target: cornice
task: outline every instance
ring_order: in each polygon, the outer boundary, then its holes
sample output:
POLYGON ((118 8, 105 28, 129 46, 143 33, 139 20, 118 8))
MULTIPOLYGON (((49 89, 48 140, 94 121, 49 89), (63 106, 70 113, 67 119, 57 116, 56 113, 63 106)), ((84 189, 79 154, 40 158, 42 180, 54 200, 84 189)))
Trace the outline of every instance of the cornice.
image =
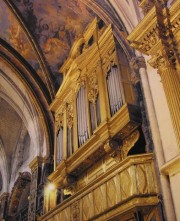
MULTIPOLYGON (((179 42, 180 37, 179 33, 180 21, 180 13, 179 15, 180 2, 176 1, 170 9, 169 12, 169 18, 167 17, 168 15, 167 9, 163 9, 160 13, 156 8, 155 6, 149 11, 143 19, 127 38, 129 41, 131 46, 135 48, 143 53, 148 55, 152 55, 156 53, 158 49, 161 50, 163 46, 166 47, 170 33, 169 28, 170 30, 169 23, 170 22, 175 39, 173 39, 177 42, 179 42), (169 31, 168 34, 166 32, 165 34, 165 29, 169 31)), ((169 38, 169 45, 172 45, 171 41, 169 38)))

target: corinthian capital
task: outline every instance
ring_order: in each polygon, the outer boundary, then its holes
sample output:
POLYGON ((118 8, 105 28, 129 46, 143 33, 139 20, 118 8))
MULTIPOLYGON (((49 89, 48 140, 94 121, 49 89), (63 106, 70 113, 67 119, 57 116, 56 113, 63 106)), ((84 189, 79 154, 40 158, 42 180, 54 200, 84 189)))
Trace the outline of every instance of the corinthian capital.
POLYGON ((170 67, 176 69, 176 58, 174 53, 173 50, 166 51, 163 49, 161 50, 160 50, 154 55, 152 57, 148 62, 153 68, 158 69, 158 71, 162 71, 165 70, 170 67))

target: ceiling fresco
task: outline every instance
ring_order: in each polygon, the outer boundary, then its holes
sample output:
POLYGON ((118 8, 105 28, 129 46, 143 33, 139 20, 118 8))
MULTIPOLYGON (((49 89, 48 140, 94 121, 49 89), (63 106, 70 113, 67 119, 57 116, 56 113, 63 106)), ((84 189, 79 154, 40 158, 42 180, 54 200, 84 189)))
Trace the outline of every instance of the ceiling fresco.
POLYGON ((0 37, 13 47, 22 57, 26 59, 26 60, 35 70, 42 80, 44 80, 42 72, 34 51, 33 50, 31 45, 26 35, 15 17, 11 12, 9 9, 2 0, 0 2, 0 37))
POLYGON ((81 36, 84 30, 89 23, 93 20, 95 16, 83 3, 78 0, 21 0, 12 0, 17 7, 21 13, 23 18, 27 24, 27 25, 33 34, 36 40, 40 46, 53 74, 57 75, 60 67, 68 55, 73 43, 77 38, 81 36))
MULTIPOLYGON (((57 91, 62 80, 59 71, 60 68, 66 59, 75 40, 81 36, 88 25, 98 14, 102 17, 106 14, 112 17, 114 23, 120 23, 119 30, 122 30, 124 36, 125 30, 119 19, 109 3, 105 0, 96 0, 92 1, 88 0, 0 0, 0 37, 8 43, 25 58, 44 82, 49 89, 49 83, 47 80, 47 73, 49 76, 50 74, 57 91), (20 24, 15 17, 15 13, 21 19, 22 23, 20 24), (35 44, 30 41, 30 37, 35 44), (39 51, 41 55, 41 59, 39 56, 39 51), (43 66, 43 65, 45 65, 45 70, 43 66), (91 9, 95 11, 94 13, 91 9)), ((106 16, 105 16, 106 24, 113 22, 106 16)))

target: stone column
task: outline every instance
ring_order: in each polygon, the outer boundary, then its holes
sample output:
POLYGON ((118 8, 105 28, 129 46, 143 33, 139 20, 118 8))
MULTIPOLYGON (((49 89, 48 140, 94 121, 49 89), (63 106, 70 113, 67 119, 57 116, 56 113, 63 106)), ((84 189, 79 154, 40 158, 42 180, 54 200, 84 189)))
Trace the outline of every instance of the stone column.
POLYGON ((162 49, 155 55, 149 60, 150 66, 151 64, 154 68, 158 68, 158 71, 161 77, 162 82, 164 90, 167 100, 171 116, 174 129, 178 144, 180 147, 180 79, 177 72, 175 63, 172 62, 176 60, 175 59, 173 60, 174 54, 173 56, 173 51, 169 51, 169 54, 162 49))
MULTIPOLYGON (((148 110, 147 112, 151 129, 151 130, 156 158, 157 167, 160 168, 165 164, 164 152, 160 136, 159 127, 157 121, 152 97, 148 78, 147 74, 145 61, 143 57, 142 56, 138 56, 138 57, 133 58, 131 62, 131 67, 134 71, 131 76, 133 84, 136 85, 141 81, 144 96, 146 107, 143 108, 148 110)), ((156 174, 159 176, 160 184, 160 190, 163 196, 163 202, 165 210, 165 212, 167 216, 167 220, 176 220, 174 211, 172 198, 170 189, 170 185, 167 176, 160 174, 156 174)), ((143 123, 145 128, 143 130, 145 134, 146 142, 151 143, 150 136, 148 128, 149 126, 146 121, 146 116, 144 116, 143 123)), ((142 116, 144 115, 142 112, 142 116)))
POLYGON ((28 213, 28 221, 35 221, 36 219, 37 200, 37 196, 38 186, 40 184, 42 172, 42 166, 43 160, 42 158, 37 156, 30 164, 29 166, 31 170, 32 174, 30 190, 29 204, 28 213))

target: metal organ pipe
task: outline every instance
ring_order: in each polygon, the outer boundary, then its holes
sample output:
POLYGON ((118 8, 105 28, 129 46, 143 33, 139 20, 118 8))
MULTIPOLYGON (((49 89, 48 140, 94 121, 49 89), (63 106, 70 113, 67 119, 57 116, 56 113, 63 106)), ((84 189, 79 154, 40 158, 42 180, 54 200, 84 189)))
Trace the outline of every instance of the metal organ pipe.
POLYGON ((64 128, 60 127, 57 137, 57 163, 59 163, 63 158, 63 129, 64 128))
POLYGON ((111 67, 111 69, 108 74, 107 81, 108 92, 109 98, 110 107, 111 115, 113 115, 119 110, 122 105, 123 102, 122 99, 120 84, 120 79, 118 74, 118 70, 117 66, 113 66, 115 67, 111 67))
POLYGON ((86 88, 82 86, 79 91, 78 93, 77 100, 77 115, 78 121, 78 139, 80 147, 89 137, 88 136, 88 130, 87 117, 86 96, 86 88))
POLYGON ((115 85, 116 85, 115 82, 117 79, 115 79, 115 75, 114 70, 111 66, 111 72, 112 86, 112 91, 114 100, 113 105, 113 114, 115 114, 117 110, 116 111, 117 97, 117 93, 115 85))
POLYGON ((122 98, 120 84, 120 78, 118 72, 118 68, 116 67, 112 68, 114 69, 114 74, 116 78, 115 82, 117 95, 117 108, 118 106, 117 110, 119 110, 119 109, 122 105, 122 98))

